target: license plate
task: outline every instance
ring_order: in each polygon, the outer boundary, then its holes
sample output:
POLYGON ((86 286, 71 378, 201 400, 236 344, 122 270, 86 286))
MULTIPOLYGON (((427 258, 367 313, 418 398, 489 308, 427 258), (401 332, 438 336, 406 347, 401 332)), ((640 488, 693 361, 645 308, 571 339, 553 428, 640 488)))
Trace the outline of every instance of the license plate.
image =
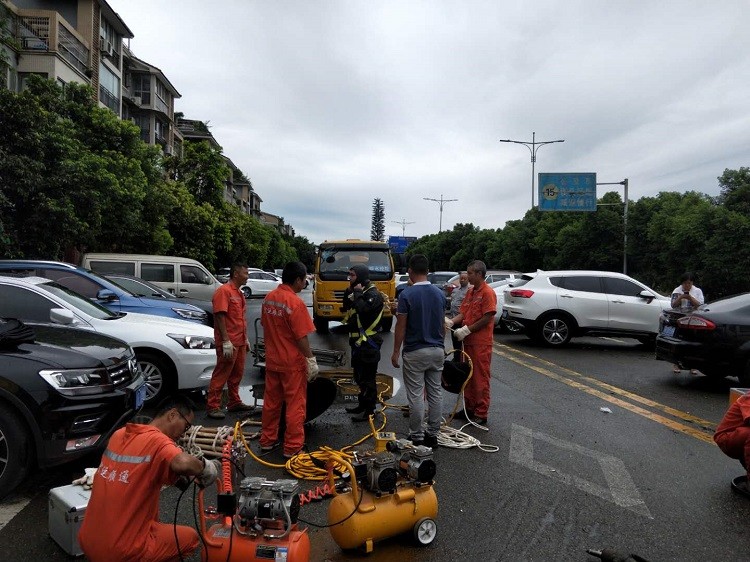
POLYGON ((141 408, 145 400, 147 392, 147 388, 145 384, 144 384, 137 388, 134 394, 135 404, 135 409, 138 410, 141 408))
POLYGON ((675 331, 675 327, 673 326, 664 326, 662 330, 662 334, 665 336, 669 337, 673 336, 675 331))
POLYGON ((504 309, 501 314, 501 318, 505 319, 508 318, 509 315, 507 310, 504 309))

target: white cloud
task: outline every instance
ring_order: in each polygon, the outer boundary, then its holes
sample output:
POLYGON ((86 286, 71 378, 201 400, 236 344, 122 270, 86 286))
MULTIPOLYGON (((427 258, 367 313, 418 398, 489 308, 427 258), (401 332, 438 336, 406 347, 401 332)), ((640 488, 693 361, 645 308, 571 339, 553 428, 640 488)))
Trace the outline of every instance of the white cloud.
POLYGON ((379 196, 385 204, 387 234, 401 235, 405 219, 407 235, 419 236, 438 231, 439 206, 423 197, 459 199, 443 206, 443 229, 461 221, 492 229, 523 216, 531 202, 530 152, 523 146, 499 143, 498 139, 530 140, 534 130, 538 141, 565 139, 565 143, 539 148, 536 171, 596 171, 600 182, 630 179, 630 196, 635 199, 665 190, 719 192, 716 179, 725 169, 744 166, 750 145, 750 109, 746 101, 750 73, 748 15, 745 2, 558 1, 526 3, 486 1, 367 1, 363 0, 198 2, 194 0, 109 0, 135 35, 130 45, 137 56, 161 68, 183 96, 176 105, 187 117, 208 121, 225 154, 251 178, 266 211, 283 216, 299 233, 318 243, 327 238, 369 236, 372 200, 379 196))

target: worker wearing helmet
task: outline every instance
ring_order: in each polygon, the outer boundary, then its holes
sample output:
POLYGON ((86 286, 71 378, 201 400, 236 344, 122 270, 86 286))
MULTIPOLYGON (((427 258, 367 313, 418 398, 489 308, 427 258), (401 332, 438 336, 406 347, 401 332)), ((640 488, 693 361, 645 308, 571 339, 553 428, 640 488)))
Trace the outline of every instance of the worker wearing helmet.
POLYGON ((348 413, 361 415, 353 417, 353 421, 367 421, 370 415, 374 413, 377 400, 376 377, 378 364, 380 360, 380 348, 382 344, 382 338, 378 333, 384 305, 384 300, 377 288, 370 280, 368 267, 363 264, 356 264, 350 268, 348 277, 350 285, 345 291, 343 301, 344 321, 348 328, 351 351, 351 363, 354 379, 359 388, 358 406, 346 409, 348 413))

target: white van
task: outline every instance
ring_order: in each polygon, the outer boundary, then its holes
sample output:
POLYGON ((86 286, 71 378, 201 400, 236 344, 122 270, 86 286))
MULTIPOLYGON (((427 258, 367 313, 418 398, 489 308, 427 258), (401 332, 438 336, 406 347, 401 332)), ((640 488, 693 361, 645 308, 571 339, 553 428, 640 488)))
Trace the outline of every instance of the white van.
POLYGON ((211 301, 214 292, 221 284, 201 263, 195 260, 181 257, 133 254, 101 253, 88 253, 83 256, 82 266, 102 275, 118 273, 136 276, 153 283, 178 296, 188 297, 211 301))

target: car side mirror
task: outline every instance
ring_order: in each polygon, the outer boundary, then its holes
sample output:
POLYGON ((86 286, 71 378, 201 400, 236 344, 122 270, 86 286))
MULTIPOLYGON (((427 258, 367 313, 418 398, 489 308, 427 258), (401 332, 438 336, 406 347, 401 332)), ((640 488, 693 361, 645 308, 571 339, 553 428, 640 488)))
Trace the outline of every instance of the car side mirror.
POLYGON ((647 301, 650 305, 651 301, 656 297, 650 291, 644 290, 640 292, 638 296, 643 299, 647 300, 647 301))
POLYGON ((70 310, 62 308, 54 308, 50 310, 50 320, 54 323, 65 325, 69 325, 74 323, 75 319, 75 315, 70 310))
POLYGON ((113 291, 106 289, 102 289, 97 292, 96 299, 103 301, 110 302, 118 300, 117 295, 113 291))

